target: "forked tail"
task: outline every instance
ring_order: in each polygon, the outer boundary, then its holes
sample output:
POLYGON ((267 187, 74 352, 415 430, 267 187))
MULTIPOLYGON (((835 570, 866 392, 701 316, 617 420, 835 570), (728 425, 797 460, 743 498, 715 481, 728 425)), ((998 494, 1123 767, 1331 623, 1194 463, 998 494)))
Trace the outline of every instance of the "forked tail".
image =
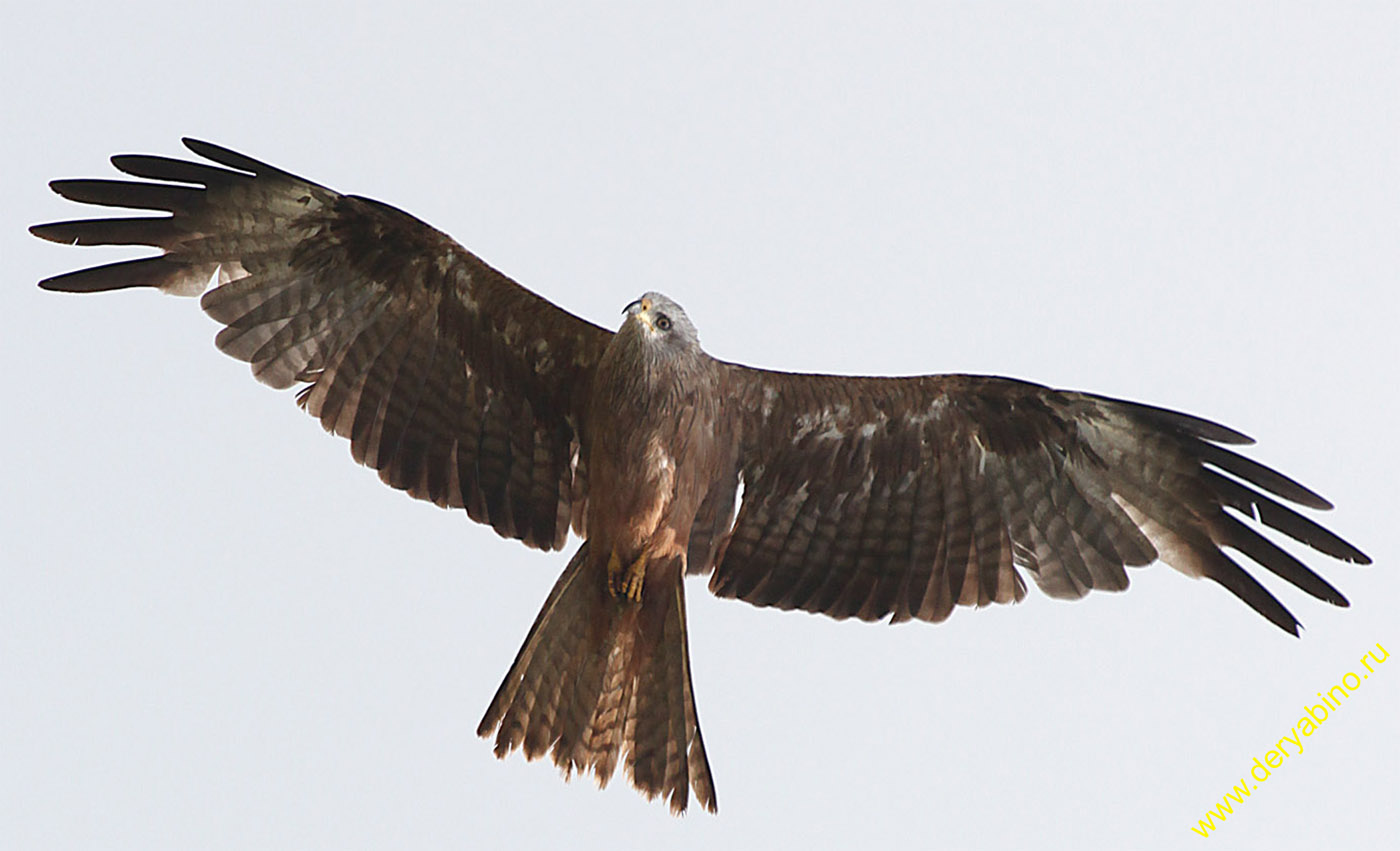
POLYGON ((691 788, 702 807, 716 812, 716 798, 696 715, 690 679, 682 571, 679 559, 647 567, 641 603, 619 600, 607 589, 606 566, 589 560, 587 542, 577 552, 553 588, 476 732, 485 738, 496 732, 495 753, 501 758, 519 746, 532 761, 548 751, 568 779, 576 771, 592 770, 601 786, 607 785, 622 755, 632 784, 649 798, 663 794, 677 815, 686 809, 691 788))

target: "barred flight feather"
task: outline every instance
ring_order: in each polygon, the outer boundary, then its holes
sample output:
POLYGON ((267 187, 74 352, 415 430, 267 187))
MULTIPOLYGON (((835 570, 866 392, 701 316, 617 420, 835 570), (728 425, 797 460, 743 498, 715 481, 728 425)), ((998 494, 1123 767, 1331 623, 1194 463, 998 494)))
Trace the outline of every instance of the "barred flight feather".
POLYGON ((617 334, 574 316, 510 280, 443 234, 393 206, 333 190, 208 142, 185 140, 186 147, 213 164, 142 155, 113 156, 116 169, 139 180, 59 180, 52 189, 75 202, 160 214, 58 222, 30 228, 40 238, 79 245, 145 245, 163 253, 58 275, 40 283, 47 289, 88 293, 142 286, 193 297, 221 326, 214 343, 275 389, 302 384, 296 402, 392 487, 468 516, 534 548, 562 548, 571 528, 585 539, 548 597, 478 728, 502 756, 518 748, 531 760, 548 754, 566 775, 590 771, 603 786, 620 766, 637 789, 682 813, 692 797, 712 811, 716 800, 691 686, 683 582, 685 573, 710 573, 710 590, 755 604, 843 618, 942 621, 957 608, 1016 602, 1027 593, 1023 571, 1050 597, 1071 598, 1128 587, 1128 570, 1160 559, 1185 575, 1214 580, 1282 629, 1297 634, 1298 622, 1226 549, 1329 604, 1348 605, 1342 593, 1264 534, 1268 529, 1346 562, 1369 563, 1363 552, 1282 502, 1325 511, 1331 503, 1293 479, 1227 448, 1254 441, 1218 423, 1169 409, 994 377, 959 375, 877 378, 781 373, 717 361, 703 352, 685 311, 657 292, 636 300, 617 334))

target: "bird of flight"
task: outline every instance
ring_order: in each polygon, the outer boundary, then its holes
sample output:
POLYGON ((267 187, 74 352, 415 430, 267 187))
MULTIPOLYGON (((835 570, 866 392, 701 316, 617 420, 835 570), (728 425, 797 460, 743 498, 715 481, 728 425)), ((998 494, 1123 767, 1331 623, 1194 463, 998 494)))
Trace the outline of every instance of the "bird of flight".
POLYGON ((1370 563, 1365 553, 1283 503, 1328 510, 1327 500, 1290 478, 1227 448, 1252 439, 1214 422, 1171 410, 1004 378, 967 375, 852 377, 766 371, 714 359, 701 349, 693 323, 673 300, 653 291, 628 304, 616 333, 575 316, 522 287, 429 225, 380 201, 342 194, 222 147, 186 139, 188 149, 217 165, 144 155, 113 156, 116 169, 143 180, 58 180, 51 188, 71 201, 166 214, 58 222, 30 228, 43 239, 80 245, 142 245, 163 249, 160 255, 74 271, 40 282, 45 289, 86 293, 145 286, 192 297, 223 327, 215 342, 273 388, 301 387, 296 400, 389 485, 490 525, 498 534, 546 551, 564 547, 571 528, 581 539, 477 729, 502 757, 519 747, 531 760, 548 752, 567 775, 588 770, 604 785, 621 762, 635 788, 683 813, 691 796, 714 812, 716 798, 691 691, 683 578, 708 573, 711 592, 751 603, 845 618, 942 621, 957 607, 1016 602, 1024 596, 1026 574, 1052 598, 1127 588, 1127 568, 1161 561, 1189 576, 1213 580, 1278 627, 1296 635, 1299 621, 1224 549, 1229 548, 1316 598, 1345 607, 1342 593, 1259 531, 1265 527, 1345 562, 1370 563))

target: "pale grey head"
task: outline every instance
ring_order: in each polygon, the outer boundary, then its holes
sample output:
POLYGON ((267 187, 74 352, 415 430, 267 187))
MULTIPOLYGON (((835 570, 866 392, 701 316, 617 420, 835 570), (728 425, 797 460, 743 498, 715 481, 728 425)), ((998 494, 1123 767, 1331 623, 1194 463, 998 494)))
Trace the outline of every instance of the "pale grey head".
POLYGON ((674 351, 685 351, 699 349, 698 333, 682 308, 670 298, 658 292, 647 292, 624 308, 623 312, 627 317, 620 332, 633 330, 650 345, 661 346, 674 351))

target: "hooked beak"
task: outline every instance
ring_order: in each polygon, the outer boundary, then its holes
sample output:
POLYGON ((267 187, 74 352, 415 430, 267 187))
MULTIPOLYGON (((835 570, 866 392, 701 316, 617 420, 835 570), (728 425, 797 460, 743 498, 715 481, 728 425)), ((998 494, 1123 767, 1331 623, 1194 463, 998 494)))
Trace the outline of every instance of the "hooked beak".
POLYGON ((651 299, 643 297, 629 303, 622 312, 630 318, 635 318, 649 331, 655 331, 650 312, 653 305, 651 299))

